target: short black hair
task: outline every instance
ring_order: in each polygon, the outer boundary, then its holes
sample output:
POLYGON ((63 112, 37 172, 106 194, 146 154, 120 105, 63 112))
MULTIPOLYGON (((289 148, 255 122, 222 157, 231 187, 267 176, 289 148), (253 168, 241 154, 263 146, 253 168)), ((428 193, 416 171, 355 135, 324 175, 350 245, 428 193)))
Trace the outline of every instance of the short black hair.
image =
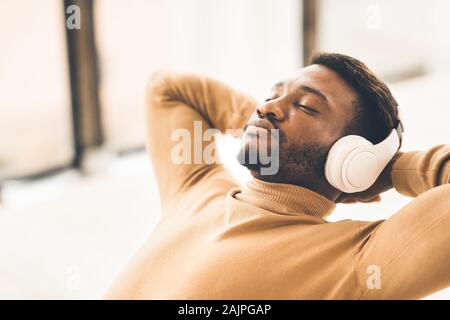
POLYGON ((335 72, 342 78, 357 92, 358 98, 353 104, 354 116, 344 131, 344 135, 351 134, 356 134, 362 136, 375 144, 380 142, 386 138, 389 133, 397 124, 399 120, 398 105, 387 85, 382 81, 362 62, 352 57, 346 55, 335 53, 320 52, 313 56, 310 64, 316 64, 324 66, 335 72))

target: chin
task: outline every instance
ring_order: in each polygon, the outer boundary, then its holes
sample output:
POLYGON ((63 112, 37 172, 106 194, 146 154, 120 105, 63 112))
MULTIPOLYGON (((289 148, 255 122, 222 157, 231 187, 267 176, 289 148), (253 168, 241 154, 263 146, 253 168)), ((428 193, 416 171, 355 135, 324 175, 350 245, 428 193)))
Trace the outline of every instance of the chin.
POLYGON ((237 156, 237 159, 239 163, 249 169, 254 177, 272 176, 278 174, 280 158, 278 150, 274 151, 273 147, 278 148, 278 144, 274 146, 266 140, 261 140, 261 137, 255 136, 245 136, 242 141, 241 147, 237 156))

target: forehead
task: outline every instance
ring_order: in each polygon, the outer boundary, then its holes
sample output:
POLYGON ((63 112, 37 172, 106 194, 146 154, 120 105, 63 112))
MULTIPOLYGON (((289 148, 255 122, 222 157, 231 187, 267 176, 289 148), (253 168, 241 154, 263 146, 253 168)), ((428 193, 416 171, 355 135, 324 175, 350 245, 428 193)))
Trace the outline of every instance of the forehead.
POLYGON ((275 85, 274 89, 283 87, 287 90, 292 92, 304 86, 308 86, 321 91, 327 98, 330 103, 337 106, 342 105, 350 105, 357 97, 356 91, 343 79, 335 72, 325 66, 314 64, 299 69, 287 80, 275 85))

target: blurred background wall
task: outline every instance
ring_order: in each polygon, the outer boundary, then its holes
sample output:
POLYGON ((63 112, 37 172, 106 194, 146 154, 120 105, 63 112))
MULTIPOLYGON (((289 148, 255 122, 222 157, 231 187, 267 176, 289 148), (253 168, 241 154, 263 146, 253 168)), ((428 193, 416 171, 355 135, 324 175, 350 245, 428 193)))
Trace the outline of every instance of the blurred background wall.
MULTIPOLYGON (((118 272, 148 236, 159 220, 159 200, 150 164, 144 152, 144 89, 151 71, 162 68, 199 72, 219 79, 262 100, 273 83, 301 67, 314 50, 325 50, 350 54, 363 61, 388 83, 400 104, 406 127, 404 150, 425 149, 437 144, 449 142, 450 90, 450 3, 444 0, 418 1, 394 0, 183 0, 65 0, 0 0, 0 298, 100 298, 118 272), (79 5, 82 11, 81 30, 66 29, 67 9, 71 4, 79 5)), ((328 220, 353 219, 370 220, 387 218, 410 200, 393 192, 384 193, 382 203, 367 205, 340 205, 328 220)), ((244 183, 249 174, 235 162, 233 154, 237 141, 225 137, 221 143, 221 153, 231 171, 244 183)), ((435 294, 431 298, 450 298, 449 290, 435 294)))

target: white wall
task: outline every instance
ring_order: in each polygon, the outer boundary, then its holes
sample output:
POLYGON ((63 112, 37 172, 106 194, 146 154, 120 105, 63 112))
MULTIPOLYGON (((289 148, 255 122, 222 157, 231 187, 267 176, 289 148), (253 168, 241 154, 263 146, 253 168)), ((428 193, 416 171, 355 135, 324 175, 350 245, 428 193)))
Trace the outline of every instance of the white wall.
POLYGON ((227 82, 238 88, 258 97, 263 98, 274 82, 301 65, 301 8, 299 0, 285 0, 281 2, 274 0, 182 0, 129 0, 97 0, 96 5, 97 39, 102 72, 101 95, 108 147, 117 148, 129 145, 138 145, 143 143, 143 124, 140 120, 143 116, 143 103, 144 87, 151 72, 161 68, 198 72, 203 73, 227 82), (132 129, 129 125, 130 121, 135 124, 132 129))

